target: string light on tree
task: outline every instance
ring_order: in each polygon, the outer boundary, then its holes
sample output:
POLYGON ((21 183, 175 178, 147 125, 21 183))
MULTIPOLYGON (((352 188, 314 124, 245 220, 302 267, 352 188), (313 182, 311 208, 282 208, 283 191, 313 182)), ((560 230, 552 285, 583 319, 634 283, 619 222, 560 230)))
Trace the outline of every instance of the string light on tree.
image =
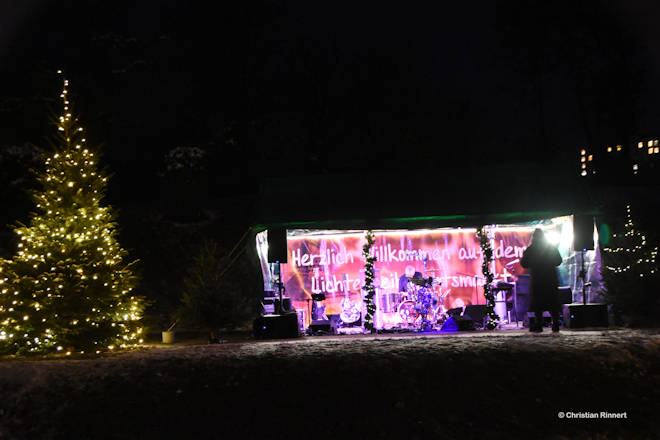
POLYGON ((612 234, 611 243, 602 249, 602 257, 603 267, 601 272, 605 287, 603 292, 608 302, 612 304, 615 316, 627 324, 637 326, 656 326, 658 322, 656 317, 660 315, 660 300, 657 294, 657 288, 659 280, 658 253, 657 236, 649 240, 649 236, 640 229, 633 219, 631 206, 627 205, 623 227, 616 233, 612 234))
POLYGON ((658 272, 657 258, 658 252, 658 246, 651 247, 647 243, 647 239, 645 234, 637 230, 633 221, 631 211, 630 205, 626 205, 626 220, 624 224, 624 230, 623 234, 613 234, 612 239, 612 245, 603 249, 608 263, 604 266, 606 271, 617 273, 621 273, 629 271, 635 272, 640 277, 647 276, 658 272))
POLYGON ((33 352, 63 352, 67 353, 99 352, 142 343, 141 316, 145 301, 132 293, 138 282, 132 270, 133 263, 126 262, 127 252, 118 244, 114 210, 101 203, 106 188, 107 176, 98 169, 95 150, 87 147, 84 132, 73 112, 68 89, 69 81, 63 78, 62 100, 64 113, 56 120, 56 135, 53 152, 44 158, 44 168, 36 174, 42 189, 33 195, 36 211, 31 215, 29 225, 19 225, 14 229, 19 242, 16 256, 11 260, 0 260, 0 351, 12 353, 33 352))

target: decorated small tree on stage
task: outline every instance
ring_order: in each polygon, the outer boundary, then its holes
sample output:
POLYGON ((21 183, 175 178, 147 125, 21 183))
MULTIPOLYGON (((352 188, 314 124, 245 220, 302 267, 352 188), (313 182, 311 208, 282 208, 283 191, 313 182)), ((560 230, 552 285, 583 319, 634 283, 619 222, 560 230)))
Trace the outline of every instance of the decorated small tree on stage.
POLYGON ((374 301, 375 292, 374 281, 374 264, 376 257, 372 255, 371 248, 374 243, 374 235, 371 230, 367 230, 365 234, 366 242, 363 248, 363 255, 365 259, 365 283, 364 290, 366 291, 365 298, 366 313, 364 321, 364 327, 372 333, 375 331, 374 322, 374 316, 376 311, 376 307, 374 301))
POLYGON ((17 253, 11 261, 1 261, 0 283, 0 350, 7 353, 41 352, 60 351, 65 353, 106 351, 142 342, 140 320, 144 305, 143 299, 132 294, 137 282, 131 263, 126 262, 127 252, 118 244, 115 216, 111 208, 102 204, 107 182, 107 175, 99 170, 97 152, 86 146, 84 131, 72 113, 67 87, 68 81, 64 80, 63 98, 64 112, 57 122, 57 135, 52 153, 45 158, 44 168, 36 176, 42 189, 33 195, 36 207, 28 226, 21 225, 15 228, 19 243, 17 253))
POLYGON ((486 306, 487 310, 485 327, 491 330, 497 328, 500 317, 494 312, 495 302, 495 298, 491 288, 492 282, 494 278, 493 274, 490 270, 490 263, 493 257, 493 253, 488 234, 484 227, 482 227, 476 232, 479 239, 483 257, 482 266, 482 272, 485 280, 484 289, 484 296, 486 300, 486 306))
POLYGON ((657 288, 660 276, 660 268, 658 264, 658 244, 649 242, 653 240, 634 223, 630 205, 626 209, 626 218, 622 229, 613 234, 610 243, 602 249, 602 275, 605 286, 605 296, 608 302, 613 305, 615 313, 627 323, 634 326, 654 326, 660 323, 660 300, 657 294, 657 288))

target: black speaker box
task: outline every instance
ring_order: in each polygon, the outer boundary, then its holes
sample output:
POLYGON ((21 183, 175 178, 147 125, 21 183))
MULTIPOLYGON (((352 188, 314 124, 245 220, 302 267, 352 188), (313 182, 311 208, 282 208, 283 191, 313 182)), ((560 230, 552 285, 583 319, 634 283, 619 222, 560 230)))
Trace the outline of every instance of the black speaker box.
POLYGON ((331 322, 328 318, 328 320, 313 320, 310 324, 309 328, 309 332, 313 335, 324 334, 332 334, 332 327, 331 322))
POLYGON ((456 321, 458 325, 458 330, 461 331, 468 331, 475 330, 475 321, 474 321, 468 317, 456 316, 456 321))
POLYGON ((590 250, 594 250, 594 242, 593 238, 594 232, 594 220, 593 216, 587 215, 575 215, 573 219, 573 225, 574 247, 575 251, 580 251, 583 249, 590 250))
POLYGON ((253 334, 256 339, 279 339, 294 338, 299 336, 298 323, 298 318, 296 313, 285 313, 287 314, 277 315, 262 316, 255 319, 253 323, 253 334))
POLYGON ((487 305, 475 305, 467 305, 463 314, 463 318, 470 319, 473 321, 473 326, 477 326, 482 327, 484 319, 487 314, 487 305))
POLYGON ((569 328, 604 327, 608 327, 608 311, 607 304, 569 304, 563 306, 563 314, 565 326, 569 328))
POLYGON ((458 331, 466 331, 475 330, 474 322, 472 319, 461 316, 457 314, 452 315, 442 324, 441 331, 453 332, 458 331))
POLYGON ((268 243, 268 263, 274 263, 278 262, 283 264, 287 264, 287 234, 285 228, 277 228, 273 229, 269 229, 267 233, 268 243))
POLYGON ((573 303, 572 292, 571 288, 569 287, 559 287, 558 290, 559 300, 559 304, 569 304, 573 303))
MULTIPOLYGON (((266 297, 262 299, 263 309, 263 314, 274 314, 279 313, 280 302, 279 297, 266 297)), ((291 297, 283 297, 282 300, 283 304, 283 308, 281 312, 285 313, 288 312, 295 311, 291 302, 291 297)))
POLYGON ((452 316, 459 315, 463 312, 463 308, 461 307, 456 307, 458 308, 454 308, 447 311, 448 316, 452 316))

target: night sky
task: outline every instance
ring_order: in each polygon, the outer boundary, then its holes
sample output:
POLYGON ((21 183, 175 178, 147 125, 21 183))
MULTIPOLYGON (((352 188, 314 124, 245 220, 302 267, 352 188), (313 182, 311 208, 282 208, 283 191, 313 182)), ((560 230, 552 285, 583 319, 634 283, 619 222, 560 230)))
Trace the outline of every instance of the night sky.
POLYGON ((0 145, 24 148, 31 144, 44 147, 52 129, 47 118, 59 109, 57 68, 63 68, 71 82, 70 88, 83 124, 88 128, 90 141, 103 146, 106 165, 115 176, 109 192, 113 203, 152 203, 167 197, 162 181, 168 179, 166 153, 178 147, 198 147, 205 153, 203 163, 191 165, 191 174, 203 175, 214 196, 255 192, 261 176, 290 176, 353 173, 379 169, 397 175, 426 174, 457 167, 544 164, 563 172, 575 166, 578 148, 632 142, 640 136, 658 136, 660 51, 658 3, 650 1, 558 2, 489 1, 485 2, 334 2, 327 4, 276 1, 226 2, 211 9, 198 3, 169 0, 156 2, 54 1, 2 2, 0 16, 0 145))

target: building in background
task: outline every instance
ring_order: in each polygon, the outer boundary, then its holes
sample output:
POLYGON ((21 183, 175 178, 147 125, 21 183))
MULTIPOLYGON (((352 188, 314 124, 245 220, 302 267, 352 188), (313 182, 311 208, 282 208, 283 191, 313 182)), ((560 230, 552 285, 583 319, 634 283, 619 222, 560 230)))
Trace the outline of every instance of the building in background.
POLYGON ((658 183, 658 169, 660 161, 660 147, 658 139, 652 138, 646 138, 631 145, 617 144, 591 149, 586 147, 581 149, 579 154, 578 171, 583 178, 592 179, 602 183, 617 184, 633 184, 658 183))

